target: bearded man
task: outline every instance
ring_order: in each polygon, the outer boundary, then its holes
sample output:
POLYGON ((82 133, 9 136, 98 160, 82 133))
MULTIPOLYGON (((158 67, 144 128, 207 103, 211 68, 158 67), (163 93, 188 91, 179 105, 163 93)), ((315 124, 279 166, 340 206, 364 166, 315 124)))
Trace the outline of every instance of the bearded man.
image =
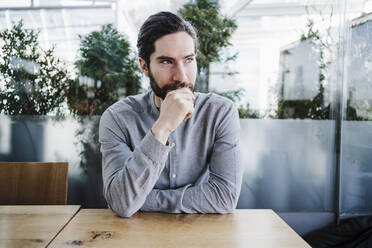
POLYGON ((104 188, 104 196, 110 208, 121 217, 129 217, 138 211, 157 211, 171 213, 230 213, 236 208, 242 181, 242 172, 238 149, 239 121, 238 112, 231 101, 212 93, 194 93, 197 74, 197 39, 196 32, 192 25, 178 16, 169 12, 160 12, 149 17, 142 26, 139 32, 137 44, 140 65, 143 72, 150 80, 151 90, 143 94, 128 97, 110 106, 101 117, 99 131, 102 156, 102 172, 104 188))

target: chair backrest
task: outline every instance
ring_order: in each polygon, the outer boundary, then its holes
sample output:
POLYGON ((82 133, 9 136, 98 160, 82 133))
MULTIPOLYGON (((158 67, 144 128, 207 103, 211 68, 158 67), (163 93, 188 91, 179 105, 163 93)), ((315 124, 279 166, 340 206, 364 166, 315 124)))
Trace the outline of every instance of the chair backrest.
POLYGON ((56 163, 26 162, 0 162, 0 205, 65 205, 67 202, 68 174, 68 163, 60 162, 56 163))

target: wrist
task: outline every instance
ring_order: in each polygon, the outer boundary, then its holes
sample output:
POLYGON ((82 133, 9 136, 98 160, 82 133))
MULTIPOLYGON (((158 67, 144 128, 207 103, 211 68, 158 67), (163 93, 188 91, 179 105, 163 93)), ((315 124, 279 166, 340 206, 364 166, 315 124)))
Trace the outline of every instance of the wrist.
POLYGON ((171 132, 170 130, 165 127, 161 123, 157 122, 156 121, 151 130, 155 138, 163 144, 166 145, 166 143, 171 132))

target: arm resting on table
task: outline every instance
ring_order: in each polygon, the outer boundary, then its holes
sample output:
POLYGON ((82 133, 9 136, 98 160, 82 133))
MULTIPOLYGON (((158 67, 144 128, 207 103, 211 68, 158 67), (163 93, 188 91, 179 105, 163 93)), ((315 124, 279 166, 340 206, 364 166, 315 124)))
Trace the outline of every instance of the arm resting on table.
POLYGON ((112 210, 122 217, 129 217, 139 210, 145 201, 146 197, 150 193, 159 177, 164 167, 170 148, 160 143, 152 134, 150 129, 139 145, 132 152, 123 134, 114 117, 109 108, 101 117, 99 132, 102 156, 102 169, 104 189, 104 196, 108 204, 112 210))

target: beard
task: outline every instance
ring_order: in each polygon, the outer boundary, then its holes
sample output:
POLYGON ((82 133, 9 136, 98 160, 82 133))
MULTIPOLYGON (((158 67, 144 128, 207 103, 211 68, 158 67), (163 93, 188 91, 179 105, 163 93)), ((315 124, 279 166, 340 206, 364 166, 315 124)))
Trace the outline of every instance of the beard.
POLYGON ((154 78, 150 70, 149 73, 150 85, 155 95, 163 100, 164 100, 167 94, 171 91, 173 91, 182 88, 189 88, 193 93, 195 89, 195 85, 186 82, 174 81, 173 83, 166 85, 161 88, 157 85, 159 85, 154 78))

